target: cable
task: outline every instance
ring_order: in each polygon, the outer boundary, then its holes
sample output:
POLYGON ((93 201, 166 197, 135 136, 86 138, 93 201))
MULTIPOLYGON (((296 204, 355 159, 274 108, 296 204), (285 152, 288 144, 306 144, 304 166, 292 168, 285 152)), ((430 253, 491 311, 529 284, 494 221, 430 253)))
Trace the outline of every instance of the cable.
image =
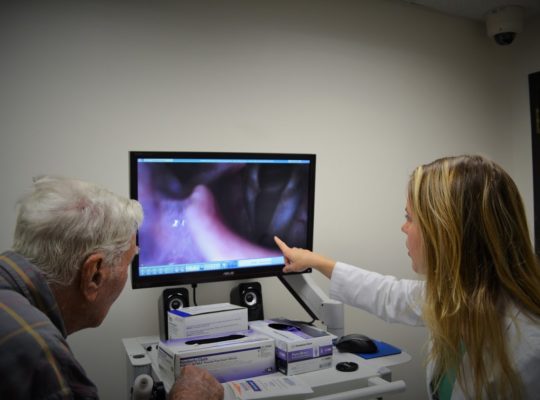
POLYGON ((191 286, 192 287, 193 301, 194 306, 197 306, 196 293, 196 289, 198 285, 196 283, 192 283, 191 286))

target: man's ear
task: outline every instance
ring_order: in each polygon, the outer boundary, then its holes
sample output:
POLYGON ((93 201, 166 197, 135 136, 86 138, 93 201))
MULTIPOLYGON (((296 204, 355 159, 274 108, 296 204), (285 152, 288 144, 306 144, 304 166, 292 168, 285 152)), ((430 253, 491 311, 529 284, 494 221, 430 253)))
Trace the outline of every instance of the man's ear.
POLYGON ((97 294, 103 283, 105 278, 104 273, 104 256, 100 253, 94 253, 86 259, 82 266, 80 274, 80 287, 83 295, 88 301, 92 302, 97 298, 97 294))

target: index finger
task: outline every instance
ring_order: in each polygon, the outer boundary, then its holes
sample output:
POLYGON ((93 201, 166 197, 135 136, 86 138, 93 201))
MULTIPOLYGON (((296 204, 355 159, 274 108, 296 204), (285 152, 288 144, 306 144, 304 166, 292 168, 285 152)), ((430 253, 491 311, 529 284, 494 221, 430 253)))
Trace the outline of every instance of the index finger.
POLYGON ((284 253, 289 250, 289 248, 286 243, 282 241, 279 237, 275 236, 274 235, 274 240, 277 245, 282 252, 284 253))

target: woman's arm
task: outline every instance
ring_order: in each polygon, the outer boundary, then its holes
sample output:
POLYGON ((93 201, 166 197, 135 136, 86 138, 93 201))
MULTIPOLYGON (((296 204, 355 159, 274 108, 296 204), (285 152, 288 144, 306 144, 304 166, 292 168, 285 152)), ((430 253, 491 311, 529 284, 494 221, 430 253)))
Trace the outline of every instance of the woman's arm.
POLYGON ((327 278, 331 279, 332 273, 336 262, 333 260, 321 255, 308 250, 294 247, 294 248, 289 247, 282 240, 275 236, 274 239, 279 248, 283 254, 285 259, 285 267, 283 268, 283 272, 301 272, 309 268, 315 269, 324 274, 327 278))

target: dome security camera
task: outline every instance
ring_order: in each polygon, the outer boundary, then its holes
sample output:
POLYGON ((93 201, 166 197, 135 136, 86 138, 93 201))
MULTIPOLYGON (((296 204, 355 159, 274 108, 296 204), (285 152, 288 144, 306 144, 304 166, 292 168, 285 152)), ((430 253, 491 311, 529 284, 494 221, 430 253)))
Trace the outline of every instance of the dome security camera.
POLYGON ((496 43, 500 45, 510 45, 514 40, 516 35, 523 30, 523 22, 524 16, 522 7, 516 6, 507 6, 494 9, 487 14, 485 19, 486 21, 486 29, 488 37, 493 37, 496 43))

